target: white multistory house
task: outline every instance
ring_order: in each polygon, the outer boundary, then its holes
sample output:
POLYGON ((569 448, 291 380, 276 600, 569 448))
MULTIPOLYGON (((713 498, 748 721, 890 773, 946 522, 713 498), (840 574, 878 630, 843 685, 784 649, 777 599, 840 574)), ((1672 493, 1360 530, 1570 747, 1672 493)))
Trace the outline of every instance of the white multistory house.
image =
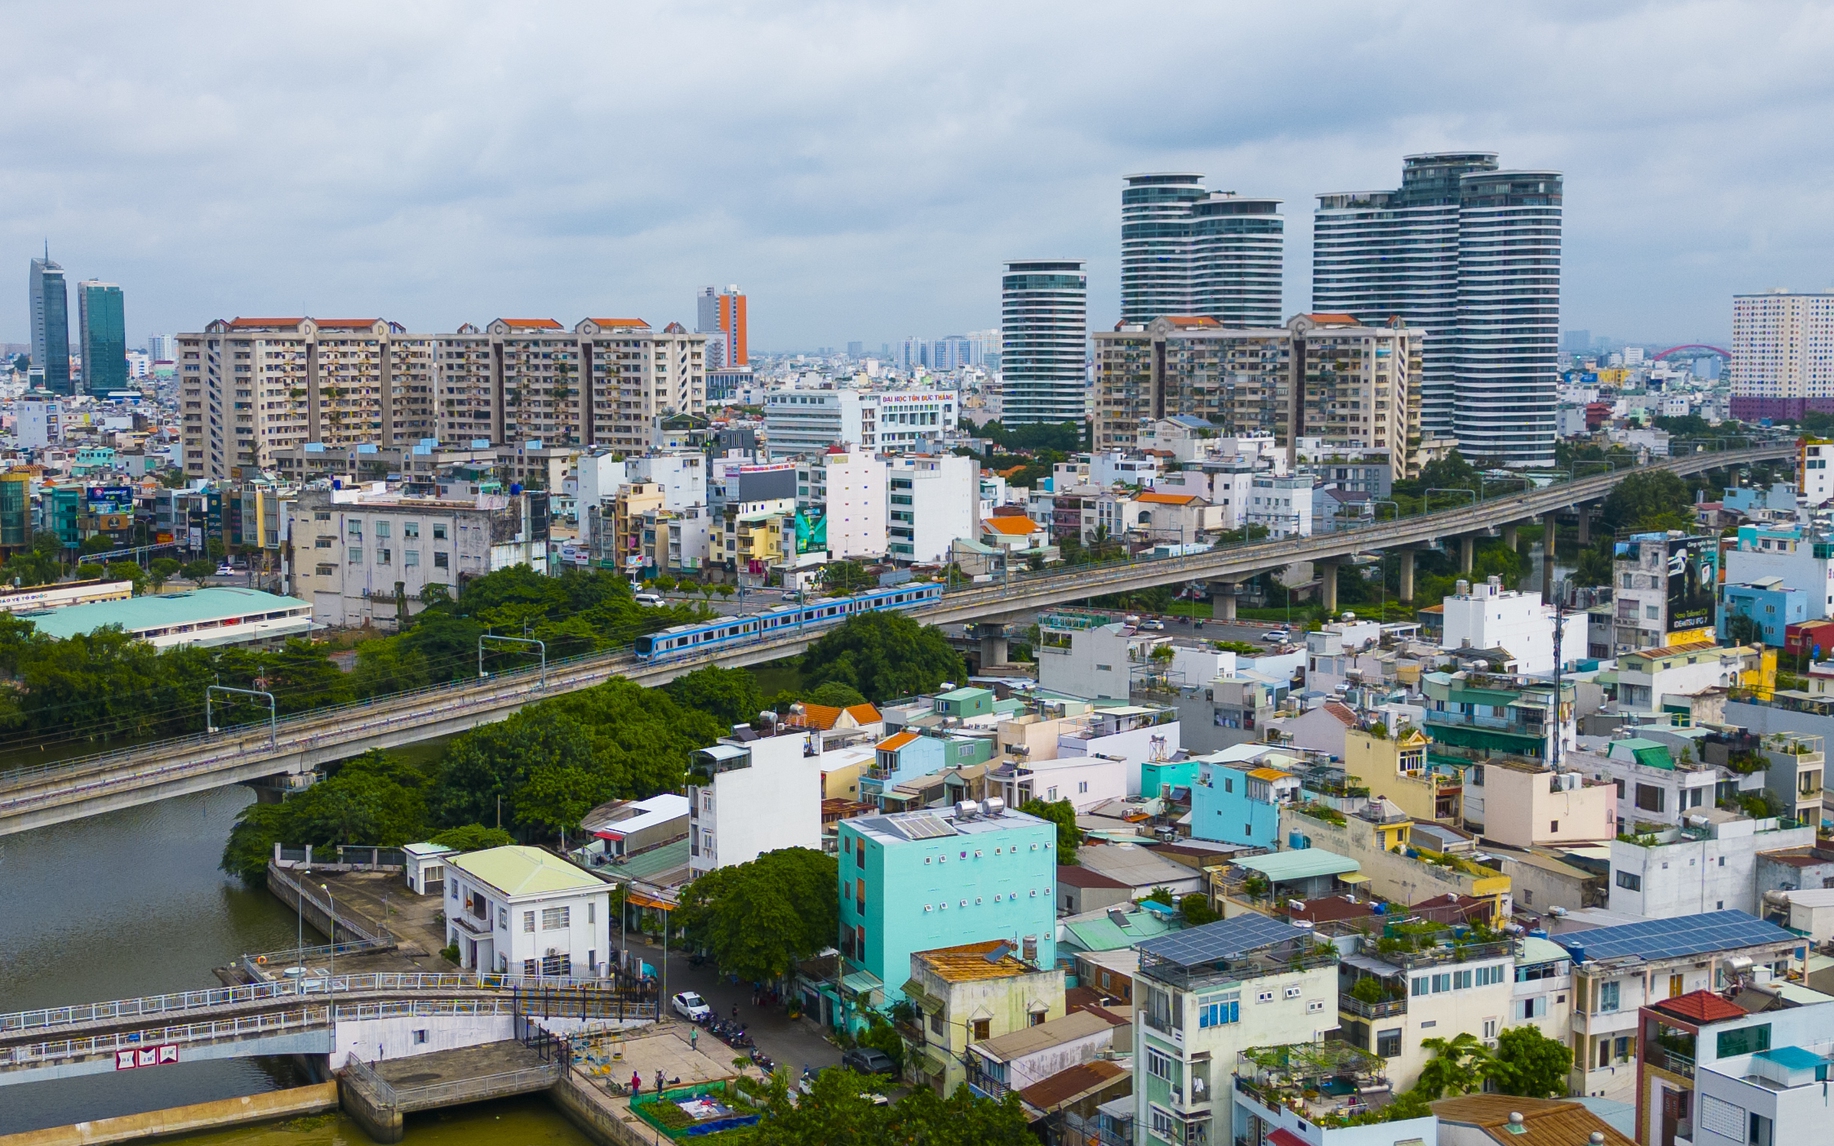
POLYGON ((1783 979, 1792 967, 1800 970, 1808 948, 1802 938, 1737 910, 1591 927, 1574 915, 1571 928, 1549 936, 1569 953, 1574 967, 1571 1032, 1567 1040, 1575 1053, 1569 1086, 1571 1093, 1634 1103, 1639 1062, 1639 1008, 1695 992, 1722 990, 1735 979, 1771 981, 1783 979))
POLYGON ((695 877, 717 868, 746 863, 769 851, 792 847, 822 849, 820 807, 823 794, 820 733, 787 725, 774 725, 771 734, 759 734, 746 727, 693 755, 688 778, 690 809, 690 872, 695 877))
POLYGON ((1687 813, 1683 826, 1611 840, 1611 881, 1609 907, 1612 912, 1658 919, 1728 910, 1761 913, 1764 888, 1758 884, 1759 855, 1816 845, 1815 826, 1787 827, 1776 818, 1754 819, 1710 806, 1687 813))
POLYGON ((1242 1051, 1318 1041, 1339 1025, 1337 955, 1333 946, 1317 943, 1314 933, 1253 912, 1137 943, 1139 966, 1133 980, 1135 1140, 1143 1146, 1181 1146, 1192 1143, 1230 1143, 1247 1138, 1248 1125, 1237 1106, 1234 1081, 1242 1051))
POLYGON ((978 537, 979 478, 977 461, 969 457, 913 455, 893 458, 888 472, 887 525, 890 558, 901 563, 936 563, 946 561, 955 539, 978 537))
POLYGON ((766 392, 764 405, 766 447, 771 458, 820 452, 834 445, 858 446, 869 453, 897 453, 917 448, 919 442, 957 429, 961 399, 954 390, 912 390, 866 391, 847 389, 817 390, 788 388, 766 392))
POLYGON ((432 585, 456 597, 463 580, 519 565, 547 569, 548 527, 545 511, 537 518, 529 495, 481 493, 470 499, 409 496, 380 482, 353 488, 323 488, 302 490, 290 509, 284 553, 293 594, 312 603, 314 620, 324 625, 394 628, 425 606, 432 585))
POLYGON ((524 976, 597 977, 606 973, 610 948, 610 887, 602 880, 539 848, 507 845, 452 857, 445 860, 446 928, 448 943, 458 949, 460 966, 468 970, 505 972, 524 976))
POLYGON ((1275 476, 1267 473, 1257 473, 1251 478, 1248 507, 1242 518, 1244 525, 1265 527, 1272 538, 1310 536, 1313 531, 1313 487, 1315 479, 1310 475, 1275 476))
MULTIPOLYGON (((1443 598, 1444 627, 1441 644, 1442 649, 1505 649, 1512 655, 1520 672, 1530 675, 1550 674, 1554 669, 1556 608, 1542 602, 1540 592, 1505 590, 1500 577, 1492 576, 1481 584, 1458 580, 1454 594, 1443 598)), ((1569 664, 1585 656, 1584 614, 1575 614, 1562 638, 1561 658, 1569 664)))
POLYGON ((887 553, 888 465, 884 459, 858 448, 834 446, 824 452, 802 460, 797 466, 797 498, 800 509, 823 522, 826 550, 833 559, 882 558, 887 553))
POLYGON ((1449 929, 1437 940, 1429 937, 1414 950, 1381 953, 1368 944, 1341 967, 1337 1004, 1345 1040, 1386 1060, 1389 1080, 1397 1092, 1411 1087, 1433 1054, 1423 1042, 1467 1031, 1490 1043, 1504 1026, 1510 1025, 1515 996, 1516 945, 1513 939, 1453 946, 1449 929), (1374 979, 1372 987, 1358 987, 1359 979, 1374 979))

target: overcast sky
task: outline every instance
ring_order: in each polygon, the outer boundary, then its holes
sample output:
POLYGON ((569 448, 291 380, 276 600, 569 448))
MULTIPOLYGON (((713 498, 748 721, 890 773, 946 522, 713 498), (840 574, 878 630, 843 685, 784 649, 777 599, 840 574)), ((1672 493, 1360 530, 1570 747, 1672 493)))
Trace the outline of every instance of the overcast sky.
POLYGON ((750 296, 752 347, 770 350, 948 334, 997 325, 1001 259, 1075 255, 1090 260, 1092 327, 1117 318, 1120 177, 1145 169, 1206 172, 1211 187, 1285 199, 1288 311, 1308 304, 1312 197, 1323 191, 1395 187, 1402 154, 1449 147, 1497 150, 1504 165, 1566 172, 1565 326, 1628 339, 1725 338, 1735 291, 1834 287, 1834 9, 1825 4, 1392 3, 920 4, 336 4, 8 4, 0 30, 13 63, 0 78, 0 239, 13 254, 14 304, 0 311, 0 339, 26 341, 26 262, 46 238, 71 277, 115 280, 126 288, 130 341, 237 315, 383 316, 424 331, 505 316, 630 316, 692 324, 696 287, 737 282, 750 296))

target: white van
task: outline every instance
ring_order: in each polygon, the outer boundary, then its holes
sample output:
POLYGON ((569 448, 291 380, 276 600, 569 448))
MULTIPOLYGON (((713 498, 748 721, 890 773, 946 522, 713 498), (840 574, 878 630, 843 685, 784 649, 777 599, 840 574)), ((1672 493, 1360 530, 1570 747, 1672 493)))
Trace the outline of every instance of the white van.
POLYGON ((655 607, 660 607, 666 604, 665 600, 661 595, 651 592, 639 592, 634 595, 634 601, 640 605, 655 607))

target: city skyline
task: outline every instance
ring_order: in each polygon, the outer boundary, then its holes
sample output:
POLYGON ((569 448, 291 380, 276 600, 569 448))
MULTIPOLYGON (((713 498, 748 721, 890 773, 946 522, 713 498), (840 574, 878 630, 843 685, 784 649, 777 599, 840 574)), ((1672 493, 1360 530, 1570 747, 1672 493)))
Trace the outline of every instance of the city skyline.
MULTIPOLYGON (((1565 171, 1569 191, 1563 324, 1632 339, 1728 337, 1732 295, 1777 287, 1827 289, 1834 224, 1818 206, 1834 158, 1805 147, 1833 94, 1817 63, 1834 43, 1834 24, 1813 8, 1779 6, 1762 22, 1716 7, 1610 13, 1527 7, 1464 17, 1421 7, 1329 11, 1303 40, 1277 34, 1276 12, 1174 9, 1168 25, 1261 44, 1229 70, 1204 67, 1201 33, 1158 42, 1116 39, 1098 9, 1002 13, 967 43, 954 36, 968 10, 859 8, 832 20, 773 14, 547 12, 478 9, 448 21, 365 11, 363 37, 342 36, 335 8, 300 31, 281 66, 247 69, 276 27, 259 13, 232 30, 186 12, 161 20, 126 6, 94 28, 52 9, 15 20, 18 49, 43 65, 8 82, 9 204, 0 238, 22 263, 47 237, 71 276, 119 282, 131 297, 129 345, 258 306, 273 314, 395 314, 415 329, 447 329, 484 314, 616 313, 693 326, 692 293, 707 282, 742 282, 761 303, 750 336, 757 351, 894 342, 914 331, 943 336, 997 323, 1000 262, 1032 252, 1076 251, 1089 257, 1091 325, 1102 329, 1121 316, 1117 182, 1134 171, 1205 171, 1207 187, 1281 200, 1287 221, 1285 316, 1308 308, 1312 204, 1319 193, 1373 185, 1399 155, 1461 147, 1500 152, 1516 167, 1565 171), (683 125, 690 145, 664 150, 600 149, 552 164, 566 140, 608 118, 683 125), (1438 61, 1436 68, 1326 68, 1323 59, 1402 51, 1438 61), (640 63, 611 73, 587 66, 589 46, 615 34, 640 63), (203 34, 221 45, 179 84, 162 65, 203 34), (1534 68, 1495 69, 1499 56, 1535 61, 1534 68), (1620 58, 1642 52, 1664 64, 1644 69, 1620 58), (736 116, 726 98, 727 89, 749 93, 736 116)), ((0 308, 0 340, 27 342, 23 307, 0 308)))

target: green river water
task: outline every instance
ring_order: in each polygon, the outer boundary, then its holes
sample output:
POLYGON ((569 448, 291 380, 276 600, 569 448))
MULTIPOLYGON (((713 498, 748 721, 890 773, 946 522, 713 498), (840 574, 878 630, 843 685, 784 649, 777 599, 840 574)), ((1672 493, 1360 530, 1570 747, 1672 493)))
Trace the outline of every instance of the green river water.
MULTIPOLYGON (((296 917, 263 889, 248 889, 216 867, 237 812, 254 798, 246 788, 230 787, 0 839, 0 1012, 217 986, 211 971, 243 954, 288 947, 295 941, 296 917)), ((289 1060, 222 1060, 0 1088, 0 1134, 264 1091, 308 1082, 289 1060)), ((542 1098, 535 1097, 409 1117, 406 1141, 414 1146, 513 1146, 538 1143, 583 1146, 589 1141, 542 1098)), ((369 1141, 360 1129, 335 1114, 180 1139, 196 1146, 361 1146, 369 1141)))

